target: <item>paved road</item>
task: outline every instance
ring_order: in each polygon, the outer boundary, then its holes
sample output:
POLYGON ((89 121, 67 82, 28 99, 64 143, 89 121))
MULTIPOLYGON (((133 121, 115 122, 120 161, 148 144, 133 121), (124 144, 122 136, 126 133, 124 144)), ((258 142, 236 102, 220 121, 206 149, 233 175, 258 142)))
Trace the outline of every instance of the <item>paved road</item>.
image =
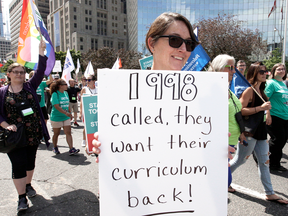
MULTIPOLYGON (((99 216, 99 202, 97 198, 98 188, 98 166, 95 162, 95 156, 87 156, 84 150, 81 146, 83 124, 79 121, 80 127, 72 127, 74 146, 81 149, 80 153, 75 156, 69 156, 65 136, 62 132, 59 138, 59 145, 60 155, 56 155, 52 152, 52 148, 47 150, 44 144, 40 145, 37 155, 36 166, 35 172, 32 183, 33 187, 37 190, 38 195, 29 201, 30 207, 25 214, 19 215, 39 216, 77 215, 99 216)), ((267 215, 284 216, 288 215, 288 207, 268 202, 264 200, 263 188, 258 176, 258 172, 255 164, 251 158, 246 163, 233 173, 233 185, 237 190, 235 194, 228 193, 228 216, 258 216, 267 215)), ((0 154, 0 162, 1 166, 0 179, 0 216, 4 215, 7 216, 17 215, 16 211, 18 198, 16 190, 11 179, 11 164, 6 154, 0 154)), ((287 180, 288 176, 288 172, 282 173, 273 172, 271 176, 275 192, 283 197, 288 199, 288 185, 287 180)), ((288 146, 286 146, 282 165, 288 168, 288 146)), ((52 133, 50 127, 49 128, 50 135, 52 133)), ((209 207, 209 202, 206 206, 209 207)))

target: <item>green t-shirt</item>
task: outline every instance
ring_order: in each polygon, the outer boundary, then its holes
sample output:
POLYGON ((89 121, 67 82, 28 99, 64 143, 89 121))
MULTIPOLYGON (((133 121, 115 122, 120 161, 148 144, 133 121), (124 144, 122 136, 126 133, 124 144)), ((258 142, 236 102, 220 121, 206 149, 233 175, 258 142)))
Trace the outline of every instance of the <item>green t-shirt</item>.
POLYGON ((52 93, 51 99, 52 109, 50 117, 51 121, 57 121, 55 122, 65 121, 69 119, 69 117, 62 113, 57 110, 54 105, 57 104, 59 104, 60 107, 68 112, 69 110, 69 97, 67 92, 65 91, 62 93, 59 91, 52 93))
POLYGON ((44 90, 47 86, 46 81, 42 81, 38 87, 36 91, 37 95, 41 95, 41 100, 39 104, 40 104, 40 107, 44 107, 45 105, 45 99, 44 90))
MULTIPOLYGON (((231 136, 229 138, 229 145, 237 145, 239 136, 240 136, 241 132, 240 133, 240 128, 237 122, 235 117, 236 111, 234 104, 231 97, 230 97, 228 101, 229 107, 229 131, 231 134, 231 136)), ((237 95, 233 94, 230 90, 232 96, 235 103, 238 108, 238 111, 241 111, 242 107, 242 105, 240 101, 236 96, 237 95)))
POLYGON ((276 116, 282 119, 287 120, 288 120, 288 91, 287 87, 284 83, 283 81, 278 81, 274 79, 273 79, 266 81, 265 93, 269 99, 269 100, 271 103, 272 109, 271 107, 270 113, 271 115, 276 116))

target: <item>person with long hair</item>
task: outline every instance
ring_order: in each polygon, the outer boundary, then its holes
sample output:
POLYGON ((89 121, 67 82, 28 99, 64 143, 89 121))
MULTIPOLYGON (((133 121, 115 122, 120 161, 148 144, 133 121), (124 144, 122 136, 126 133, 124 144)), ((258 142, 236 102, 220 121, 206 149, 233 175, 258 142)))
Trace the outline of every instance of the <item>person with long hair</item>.
POLYGON ((271 103, 272 107, 270 112, 272 119, 272 124, 267 125, 267 130, 270 136, 269 144, 270 150, 270 169, 278 171, 287 171, 287 168, 283 167, 280 163, 282 156, 282 150, 286 143, 288 136, 288 90, 287 86, 283 82, 287 77, 287 73, 285 65, 281 63, 278 63, 273 66, 271 71, 272 79, 267 81, 265 92, 271 103))
POLYGON ((37 150, 43 136, 48 147, 50 138, 48 132, 38 99, 36 91, 43 78, 46 67, 47 58, 44 54, 46 47, 45 41, 41 40, 39 46, 39 54, 38 67, 31 79, 25 82, 25 76, 26 72, 24 67, 18 63, 14 63, 9 66, 7 71, 8 85, 4 87, 0 88, 0 130, 5 129, 16 132, 17 130, 16 123, 23 123, 25 130, 26 140, 22 140, 21 148, 17 148, 7 154, 12 164, 12 178, 19 197, 17 211, 24 211, 29 207, 28 202, 26 197, 32 198, 37 194, 31 183, 34 172, 36 156, 37 150))
POLYGON ((247 74, 247 79, 252 87, 248 87, 242 94, 240 97, 240 101, 242 105, 242 109, 241 112, 243 116, 250 116, 257 113, 263 113, 261 121, 252 137, 250 136, 245 136, 249 146, 244 146, 238 143, 237 150, 234 158, 230 161, 232 174, 240 165, 245 163, 252 153, 254 151, 256 157, 258 162, 258 170, 261 181, 265 191, 267 201, 271 201, 276 202, 280 204, 287 205, 288 201, 283 199, 276 195, 273 189, 270 176, 269 163, 269 147, 267 141, 267 137, 266 124, 269 125, 271 124, 271 118, 270 113, 271 105, 267 97, 264 92, 266 82, 266 78, 267 70, 265 66, 257 64, 252 64, 249 68, 247 74), (266 112, 266 122, 265 117, 264 112, 266 112), (257 93, 251 88, 253 87, 257 93), (263 98, 265 102, 262 100, 263 98))
MULTIPOLYGON (((153 62, 151 70, 175 70, 180 71, 187 61, 191 53, 195 48, 199 44, 196 39, 191 24, 187 18, 180 14, 176 13, 169 12, 165 12, 158 16, 155 20, 151 25, 146 35, 146 46, 153 56, 153 62)), ((92 151, 96 154, 102 153, 100 148, 101 144, 98 139, 98 133, 94 133, 95 138, 92 142, 94 146, 92 151)), ((231 151, 234 152, 233 148, 229 146, 228 149, 229 158, 232 158, 231 151)), ((99 161, 97 156, 96 161, 97 163, 99 161)))
POLYGON ((72 114, 70 112, 69 101, 69 97, 67 91, 66 93, 67 88, 67 84, 65 80, 61 79, 58 79, 58 80, 52 83, 50 87, 51 100, 52 108, 50 119, 51 121, 51 125, 53 129, 53 135, 52 139, 54 148, 53 147, 53 152, 56 154, 60 154, 60 152, 57 145, 58 141, 58 137, 60 134, 61 128, 63 127, 64 132, 66 136, 66 140, 68 144, 69 148, 69 155, 73 155, 77 154, 80 150, 73 147, 73 138, 71 132, 71 126, 70 119, 72 118, 72 114))

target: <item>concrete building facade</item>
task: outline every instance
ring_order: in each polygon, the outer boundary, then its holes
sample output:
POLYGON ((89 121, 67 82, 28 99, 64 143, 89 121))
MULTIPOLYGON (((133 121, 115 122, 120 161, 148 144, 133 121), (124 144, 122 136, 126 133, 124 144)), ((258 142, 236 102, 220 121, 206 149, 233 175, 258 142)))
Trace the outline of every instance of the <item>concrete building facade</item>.
POLYGON ((51 39, 55 49, 55 51, 66 51, 68 48, 76 50, 84 53, 91 49, 97 50, 101 47, 110 47, 116 49, 128 49, 128 42, 126 6, 126 1, 122 0, 50 0, 49 4, 50 6, 50 13, 47 18, 47 28, 51 39))

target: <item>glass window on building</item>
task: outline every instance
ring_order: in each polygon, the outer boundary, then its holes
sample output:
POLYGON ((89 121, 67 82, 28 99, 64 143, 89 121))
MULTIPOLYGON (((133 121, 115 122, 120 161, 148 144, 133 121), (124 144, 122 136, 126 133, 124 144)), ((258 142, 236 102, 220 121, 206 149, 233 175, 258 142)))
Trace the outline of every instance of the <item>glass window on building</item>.
POLYGON ((74 28, 77 28, 77 23, 74 23, 74 28))
POLYGON ((80 50, 83 50, 83 45, 80 45, 80 50))
POLYGON ((95 39, 91 38, 91 49, 94 49, 94 40, 95 39))
POLYGON ((83 37, 80 37, 80 42, 83 42, 83 37))
POLYGON ((74 20, 77 20, 77 16, 75 14, 74 16, 74 20))
POLYGON ((73 8, 74 12, 78 11, 77 10, 76 7, 73 8))

